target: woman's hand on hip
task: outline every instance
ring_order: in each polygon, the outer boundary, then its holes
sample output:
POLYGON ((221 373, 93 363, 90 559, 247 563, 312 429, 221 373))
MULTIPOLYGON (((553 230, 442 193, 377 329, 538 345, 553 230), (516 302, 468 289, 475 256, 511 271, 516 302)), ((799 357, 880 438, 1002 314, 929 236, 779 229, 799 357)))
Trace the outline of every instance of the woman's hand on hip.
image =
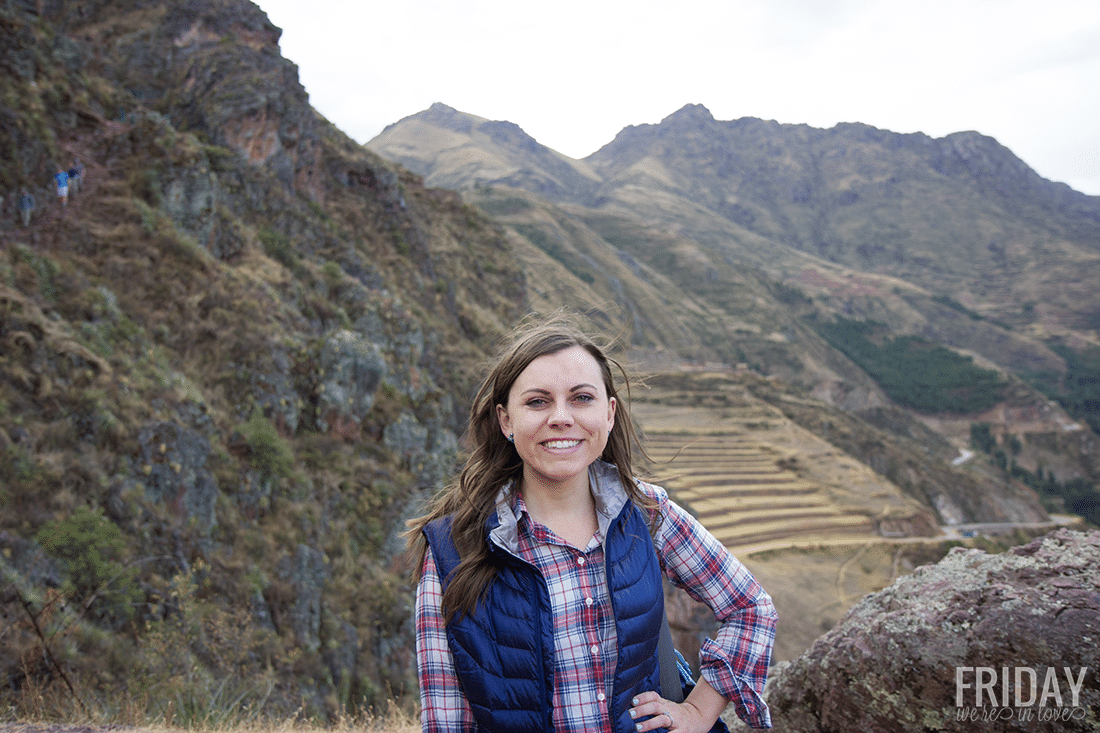
POLYGON ((687 701, 680 704, 662 698, 655 692, 644 692, 633 699, 633 705, 630 709, 630 715, 636 722, 636 730, 642 732, 663 729, 680 733, 705 733, 713 726, 714 720, 707 723, 696 708, 687 701))

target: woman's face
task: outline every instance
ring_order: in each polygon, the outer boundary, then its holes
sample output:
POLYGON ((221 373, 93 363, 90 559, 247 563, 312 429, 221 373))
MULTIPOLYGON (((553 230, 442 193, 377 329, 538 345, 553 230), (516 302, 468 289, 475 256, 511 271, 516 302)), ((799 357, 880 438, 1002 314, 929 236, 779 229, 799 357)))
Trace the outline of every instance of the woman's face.
POLYGON ((532 361, 515 381, 509 392, 507 405, 497 405, 497 411, 501 429, 506 436, 513 435, 516 449, 524 464, 524 483, 529 486, 532 482, 560 487, 587 480, 587 469, 603 452, 614 423, 616 400, 608 397, 598 361, 582 346, 574 346, 559 352, 539 357, 532 361))

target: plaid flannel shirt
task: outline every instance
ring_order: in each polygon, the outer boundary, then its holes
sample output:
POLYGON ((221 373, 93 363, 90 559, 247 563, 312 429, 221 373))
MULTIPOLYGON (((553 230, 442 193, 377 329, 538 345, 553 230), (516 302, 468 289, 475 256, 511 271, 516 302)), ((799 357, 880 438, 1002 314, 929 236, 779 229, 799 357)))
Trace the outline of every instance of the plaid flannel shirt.
MULTIPOLYGON (((599 461, 589 470, 600 528, 583 550, 573 547, 530 517, 521 495, 502 490, 497 511, 502 524, 490 537, 507 551, 539 569, 548 584, 554 624, 555 664, 553 721, 555 730, 612 733, 612 716, 607 707, 618 653, 614 621, 605 575, 603 541, 610 523, 627 501, 614 467, 599 461)), ((721 625, 715 639, 706 639, 700 650, 701 675, 734 706, 739 717, 754 727, 770 727, 770 713, 760 695, 767 675, 777 618, 771 599, 746 568, 691 515, 671 501, 663 488, 642 482, 641 490, 657 500, 663 518, 655 542, 658 557, 668 579, 711 608, 721 625)), ((441 611, 442 586, 431 552, 426 557, 416 599, 417 660, 424 733, 451 733, 477 730, 457 677, 441 611)))

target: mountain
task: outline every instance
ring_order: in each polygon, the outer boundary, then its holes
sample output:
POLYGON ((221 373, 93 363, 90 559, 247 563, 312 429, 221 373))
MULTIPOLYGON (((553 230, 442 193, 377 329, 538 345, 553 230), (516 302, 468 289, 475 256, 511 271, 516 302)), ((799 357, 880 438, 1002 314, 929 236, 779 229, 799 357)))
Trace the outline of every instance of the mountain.
POLYGON ((423 175, 432 187, 458 189, 479 185, 482 180, 532 191, 556 200, 587 201, 594 192, 600 177, 586 165, 562 155, 538 143, 514 123, 489 120, 461 112, 437 102, 427 110, 388 126, 373 142, 387 140, 391 131, 395 133, 390 144, 381 143, 387 158, 423 175))
MULTIPOLYGON (((1088 418, 1098 427, 1093 397, 1068 397, 1069 383, 1085 384, 1098 365, 1096 268, 1100 262, 1100 200, 1043 179, 995 140, 969 132, 936 140, 920 134, 902 135, 851 123, 828 130, 750 119, 719 122, 702 106, 688 105, 657 124, 626 127, 613 141, 577 164, 599 174, 599 186, 587 197, 546 195, 538 207, 518 194, 513 181, 545 179, 538 166, 546 151, 528 139, 504 152, 496 144, 492 154, 513 166, 506 180, 469 164, 465 180, 447 182, 550 256, 596 284, 610 279, 577 254, 599 252, 646 267, 679 288, 676 297, 707 312, 710 322, 681 323, 709 348, 691 356, 747 366, 795 385, 849 411, 873 410, 890 403, 917 409, 914 416, 965 450, 971 424, 990 422, 996 434, 1058 432, 1088 418), (1006 388, 971 407, 932 407, 915 392, 935 391, 930 384, 898 386, 913 376, 920 349, 956 354, 1000 375, 1006 388), (1072 417, 1050 407, 1051 395, 1076 408, 1072 417), (885 351, 910 351, 891 368, 885 351), (586 230, 583 244, 568 232, 586 230)), ((403 149, 406 163, 435 183, 431 167, 417 168, 416 158, 455 170, 459 160, 473 161, 479 137, 457 146, 461 126, 446 127, 453 144, 437 147, 435 130, 467 117, 437 105, 389 128, 366 146, 385 156, 403 149)), ((1062 474, 1096 480, 1092 462, 1078 453, 1073 469, 1051 453, 1027 458, 1032 473, 1057 463, 1062 474)), ((985 378, 977 370, 959 379, 955 392, 972 388, 985 378)))
MULTIPOLYGON (((901 539, 917 558, 943 552, 940 524, 959 542, 962 522, 1046 523, 1065 483, 1097 479, 1095 435, 1017 375, 1013 363, 1029 365, 1056 388, 1088 383, 1087 332, 1038 302, 1019 328, 996 322, 992 306, 961 300, 887 272, 859 271, 770 236, 777 224, 739 225, 670 183, 640 212, 629 207, 632 175, 659 170, 650 158, 617 172, 615 155, 576 162, 538 145, 512 123, 492 123, 440 107, 386 130, 404 152, 391 158, 358 145, 312 109, 295 67, 278 53, 279 30, 249 1, 13 0, 0 7, 0 406, 0 700, 13 716, 79 715, 183 725, 233 724, 264 716, 334 721, 389 702, 414 707, 412 590, 402 551, 403 526, 462 459, 467 403, 496 341, 527 313, 570 306, 620 341, 623 360, 642 369, 638 400, 659 449, 673 452, 704 432, 722 451, 739 442, 740 487, 757 493, 748 515, 731 508, 721 521, 766 531, 832 587, 796 593, 804 613, 788 614, 785 648, 794 655, 853 599, 832 596, 852 549, 806 555, 807 515, 845 549, 901 539), (905 406, 881 365, 898 351, 976 380, 994 399, 976 412, 944 413, 905 406), (53 190, 53 174, 79 159, 86 171, 63 207, 53 190), (462 192, 424 185, 421 164, 471 186, 462 192), (37 200, 29 227, 18 218, 17 194, 25 187, 37 200), (762 478, 790 488, 780 507, 753 482, 762 478), (1036 338, 1033 323, 1064 336, 1057 343, 1036 338), (973 443, 975 456, 956 464, 960 449, 973 443)), ((1052 268, 1086 225, 1075 213, 1050 234, 1052 268)), ((942 398, 973 398, 978 388, 954 382, 942 398)))
POLYGON ((786 247, 853 269, 897 277, 957 301, 987 317, 1002 320, 1032 334, 1095 329, 1100 296, 1089 286, 1100 274, 1100 197, 1090 197, 1041 178, 996 140, 974 133, 955 133, 937 141, 921 134, 901 135, 858 124, 843 124, 827 131, 750 119, 720 122, 698 105, 688 106, 655 125, 632 126, 585 160, 606 180, 602 210, 647 207, 651 215, 682 226, 705 246, 727 248, 736 257, 797 279, 798 260, 792 261, 786 247), (711 221, 695 225, 681 214, 690 206, 703 210, 711 221), (755 246, 746 232, 787 247, 755 246), (1041 313, 1022 314, 1025 303, 1042 304, 1041 313))
POLYGON ((849 269, 898 278, 1037 337, 1095 330, 1100 296, 1090 285, 1100 276, 1100 199, 1043 179, 996 140, 974 133, 958 133, 936 140, 922 134, 898 134, 859 124, 843 124, 829 130, 752 119, 718 121, 701 105, 688 105, 655 125, 629 126, 612 141, 575 165, 598 175, 598 186, 575 187, 564 195, 545 185, 517 185, 518 180, 545 181, 551 174, 540 169, 547 150, 523 134, 509 151, 482 146, 475 135, 458 145, 471 118, 439 104, 392 126, 367 145, 422 174, 428 184, 463 190, 489 185, 525 188, 561 204, 580 204, 606 214, 644 214, 648 223, 691 238, 707 249, 763 269, 778 278, 824 295, 830 290, 813 281, 822 260, 849 269), (492 167, 478 168, 476 150, 508 164, 508 173, 498 177, 492 167), (442 134, 451 135, 446 146, 436 144, 442 134))
POLYGON ((0 236, 0 636, 1 697, 14 702, 67 674, 79 703, 108 698, 155 716, 172 697, 196 716, 208 710, 330 716, 413 694, 411 592, 401 558, 403 521, 455 468, 466 407, 480 364, 527 309, 527 283, 500 227, 449 191, 425 189, 417 177, 357 145, 312 110, 293 66, 278 51, 279 32, 251 2, 10 2, 0 7, 1 178, 5 199, 0 236), (51 186, 54 171, 80 158, 86 169, 82 185, 62 208, 51 186), (38 203, 29 226, 24 228, 7 196, 26 187, 38 203))

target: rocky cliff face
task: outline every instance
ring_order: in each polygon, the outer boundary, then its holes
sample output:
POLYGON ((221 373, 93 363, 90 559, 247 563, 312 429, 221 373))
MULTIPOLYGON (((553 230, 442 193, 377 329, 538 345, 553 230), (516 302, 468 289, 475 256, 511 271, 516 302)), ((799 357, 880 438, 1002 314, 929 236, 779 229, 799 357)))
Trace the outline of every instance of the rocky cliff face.
POLYGON ((47 615, 51 596, 89 604, 100 569, 131 568, 113 581, 125 603, 97 605, 83 619, 53 618, 84 636, 59 663, 91 690, 118 697, 145 687, 186 687, 189 670, 203 670, 196 695, 226 680, 253 702, 257 679, 270 673, 269 710, 325 716, 411 693, 410 590, 400 562, 402 520, 454 470, 467 399, 476 376, 470 369, 527 309, 526 282, 499 227, 451 193, 425 189, 419 178, 367 152, 313 113, 293 65, 278 53, 279 32, 252 3, 103 1, 5 3, 0 10, 3 113, 0 117, 0 185, 33 190, 39 205, 26 229, 7 205, 0 219, 0 572, 5 588, 1 601, 3 697, 58 674, 42 647, 52 644, 26 625, 22 602, 47 615), (85 186, 62 209, 49 187, 55 167, 79 157, 86 167, 85 186), (74 547, 102 546, 102 565, 89 571, 71 562, 74 547), (98 630, 119 632, 118 643, 91 640, 98 630), (139 652, 122 653, 125 635, 139 637, 139 652), (153 638, 172 638, 175 652, 158 648, 153 638), (239 638, 218 637, 232 625, 239 638))
POLYGON ((869 730, 936 731, 1095 731, 1100 725, 1100 582, 1094 568, 1100 560, 1100 532, 1083 533, 1061 530, 996 556, 958 547, 936 565, 926 566, 858 602, 832 631, 820 637, 804 655, 777 671, 765 692, 779 733, 869 730))

